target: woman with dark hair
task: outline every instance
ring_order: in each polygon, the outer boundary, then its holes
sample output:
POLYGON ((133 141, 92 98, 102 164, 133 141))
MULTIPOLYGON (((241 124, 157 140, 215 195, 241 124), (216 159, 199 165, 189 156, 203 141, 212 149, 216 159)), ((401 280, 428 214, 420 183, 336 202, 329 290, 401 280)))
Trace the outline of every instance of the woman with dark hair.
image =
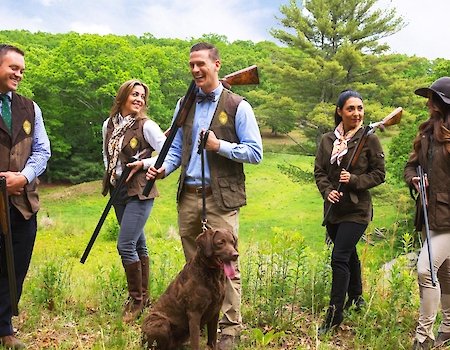
POLYGON ((430 238, 430 243, 426 239, 425 229, 423 225, 423 215, 421 203, 417 201, 415 224, 416 230, 422 232, 422 237, 424 241, 417 263, 418 281, 420 296, 420 312, 413 349, 430 349, 434 342, 433 328, 440 301, 442 312, 442 320, 434 347, 441 347, 450 341, 450 153, 450 77, 442 77, 434 82, 429 88, 421 88, 414 91, 418 95, 428 98, 426 105, 429 110, 429 118, 419 125, 417 137, 414 139, 413 150, 404 169, 404 179, 412 190, 419 191, 417 167, 420 165, 425 173, 425 182, 428 205, 428 219, 430 238), (431 247, 434 271, 437 271, 438 283, 433 287, 428 251, 428 244, 431 247))
POLYGON ((319 330, 319 334, 324 334, 334 327, 338 326, 343 320, 343 312, 353 305, 357 310, 365 304, 362 294, 362 285, 360 261, 356 249, 356 245, 372 219, 373 214, 371 197, 368 190, 384 182, 385 174, 385 163, 383 150, 377 134, 369 134, 355 163, 349 171, 345 170, 357 143, 363 131, 364 105, 360 94, 352 90, 346 90, 341 93, 338 99, 335 114, 335 130, 323 135, 316 155, 314 173, 317 186, 325 202, 323 207, 326 211, 329 205, 334 205, 327 219, 326 229, 334 245, 331 258, 332 276, 332 282, 330 302, 325 319, 319 330), (340 182, 342 190, 336 191, 340 182))
POLYGON ((148 303, 149 297, 148 290, 149 268, 149 261, 145 235, 143 229, 152 209, 154 198, 159 195, 154 185, 147 197, 142 195, 143 189, 146 184, 145 173, 149 166, 154 165, 156 159, 151 157, 153 151, 160 152, 166 139, 164 134, 156 123, 146 116, 149 91, 148 86, 137 80, 128 80, 119 89, 108 119, 103 123, 103 154, 106 171, 103 180, 103 195, 113 191, 120 177, 125 166, 132 168, 124 186, 120 189, 112 204, 120 227, 117 246, 126 274, 129 296, 121 316, 125 322, 129 322, 138 317, 148 303))

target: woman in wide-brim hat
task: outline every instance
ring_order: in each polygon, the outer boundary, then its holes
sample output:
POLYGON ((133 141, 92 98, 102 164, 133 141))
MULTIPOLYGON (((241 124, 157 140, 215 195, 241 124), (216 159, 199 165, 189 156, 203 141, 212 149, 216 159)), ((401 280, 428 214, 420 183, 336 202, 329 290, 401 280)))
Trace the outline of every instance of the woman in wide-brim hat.
POLYGON ((428 219, 430 238, 430 243, 426 238, 421 201, 417 201, 415 221, 416 230, 421 232, 424 242, 418 258, 417 269, 420 294, 420 313, 414 341, 412 349, 429 349, 434 346, 439 347, 450 341, 450 77, 442 77, 434 82, 429 88, 419 88, 414 92, 418 95, 428 98, 426 105, 429 109, 430 117, 419 125, 418 133, 414 141, 413 150, 404 169, 404 179, 413 191, 419 191, 417 167, 421 166, 425 173, 425 182, 428 204, 428 219), (436 339, 433 333, 433 328, 439 305, 441 303, 442 315, 442 320, 436 339), (428 251, 428 244, 431 248, 433 269, 436 273, 438 283, 432 284, 430 263, 428 251))

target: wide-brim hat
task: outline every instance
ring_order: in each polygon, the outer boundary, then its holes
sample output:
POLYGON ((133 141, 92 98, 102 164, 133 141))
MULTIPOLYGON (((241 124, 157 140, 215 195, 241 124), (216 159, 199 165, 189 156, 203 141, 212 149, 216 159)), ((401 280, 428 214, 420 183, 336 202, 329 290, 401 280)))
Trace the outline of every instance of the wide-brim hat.
POLYGON ((450 77, 442 77, 437 80, 428 88, 420 88, 416 90, 415 89, 415 94, 425 97, 429 97, 429 95, 430 91, 434 92, 441 98, 444 103, 449 104, 450 104, 450 77))

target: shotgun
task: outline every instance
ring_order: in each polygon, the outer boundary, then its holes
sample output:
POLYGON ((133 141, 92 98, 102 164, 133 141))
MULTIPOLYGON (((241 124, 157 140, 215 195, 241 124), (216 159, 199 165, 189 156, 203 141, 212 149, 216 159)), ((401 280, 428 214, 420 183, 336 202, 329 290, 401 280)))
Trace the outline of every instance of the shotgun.
POLYGON ((122 173, 120 177, 117 181, 115 188, 111 194, 106 206, 102 214, 91 238, 80 260, 80 262, 84 264, 96 239, 105 220, 111 208, 113 202, 131 171, 131 168, 125 165, 138 159, 132 158, 122 167, 122 173))
MULTIPOLYGON (((372 123, 366 126, 365 127, 359 139, 351 157, 345 170, 349 172, 356 162, 360 154, 368 136, 376 131, 377 127, 381 131, 385 131, 385 127, 393 125, 400 123, 401 118, 402 114, 402 108, 398 107, 387 116, 378 122, 372 123)), ((326 225, 328 220, 327 219, 331 211, 332 207, 332 203, 329 203, 323 219, 322 226, 326 225)), ((339 192, 343 183, 339 183, 336 190, 339 192)))
MULTIPOLYGON (((178 130, 183 124, 190 110, 196 99, 196 94, 198 90, 194 80, 192 80, 185 96, 182 100, 181 105, 169 131, 165 142, 161 150, 155 163, 154 168, 159 169, 162 165, 178 130)), ((253 65, 225 76, 224 78, 220 79, 225 88, 229 88, 234 85, 254 85, 259 84, 259 79, 257 66, 253 65)), ((147 197, 154 184, 156 179, 155 178, 147 181, 142 194, 147 197)))
POLYGON ((1 230, 4 237, 4 242, 5 246, 1 247, 5 254, 6 258, 7 271, 12 312, 13 316, 18 316, 18 305, 16 284, 14 260, 12 237, 11 223, 9 207, 9 200, 7 190, 6 178, 2 176, 0 179, 0 218, 1 230))
POLYGON ((424 223, 426 234, 427 243, 428 249, 429 261, 431 277, 432 285, 436 287, 436 280, 433 261, 430 237, 427 208, 427 199, 425 181, 425 175, 422 167, 420 165, 417 167, 417 171, 419 179, 418 186, 419 184, 420 199, 422 206, 423 213, 424 219, 424 223))

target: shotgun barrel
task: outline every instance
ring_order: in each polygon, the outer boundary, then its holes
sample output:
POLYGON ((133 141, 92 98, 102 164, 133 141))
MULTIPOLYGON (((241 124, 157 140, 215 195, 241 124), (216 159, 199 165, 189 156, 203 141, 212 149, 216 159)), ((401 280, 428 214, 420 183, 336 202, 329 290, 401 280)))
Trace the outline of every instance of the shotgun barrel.
MULTIPOLYGON (((100 231, 101 228, 111 208, 111 207, 121 188, 131 171, 131 168, 125 165, 122 170, 122 174, 118 180, 114 189, 112 192, 103 212, 87 246, 80 260, 80 262, 84 264, 100 231)), ((131 162, 136 160, 132 157, 127 163, 131 162)))
POLYGON ((9 204, 9 200, 7 190, 6 178, 2 176, 0 179, 0 223, 2 233, 4 237, 5 247, 3 247, 5 252, 9 287, 12 312, 13 316, 18 316, 18 303, 15 270, 14 257, 12 239, 11 221, 10 217, 9 204))
POLYGON ((419 179, 419 191, 420 199, 422 206, 424 221, 424 226, 426 234, 428 251, 429 258, 429 262, 431 277, 432 285, 436 287, 436 280, 434 268, 432 251, 430 239, 430 235, 428 219, 427 204, 427 200, 425 180, 425 175, 422 167, 419 165, 417 168, 417 172, 419 179))

